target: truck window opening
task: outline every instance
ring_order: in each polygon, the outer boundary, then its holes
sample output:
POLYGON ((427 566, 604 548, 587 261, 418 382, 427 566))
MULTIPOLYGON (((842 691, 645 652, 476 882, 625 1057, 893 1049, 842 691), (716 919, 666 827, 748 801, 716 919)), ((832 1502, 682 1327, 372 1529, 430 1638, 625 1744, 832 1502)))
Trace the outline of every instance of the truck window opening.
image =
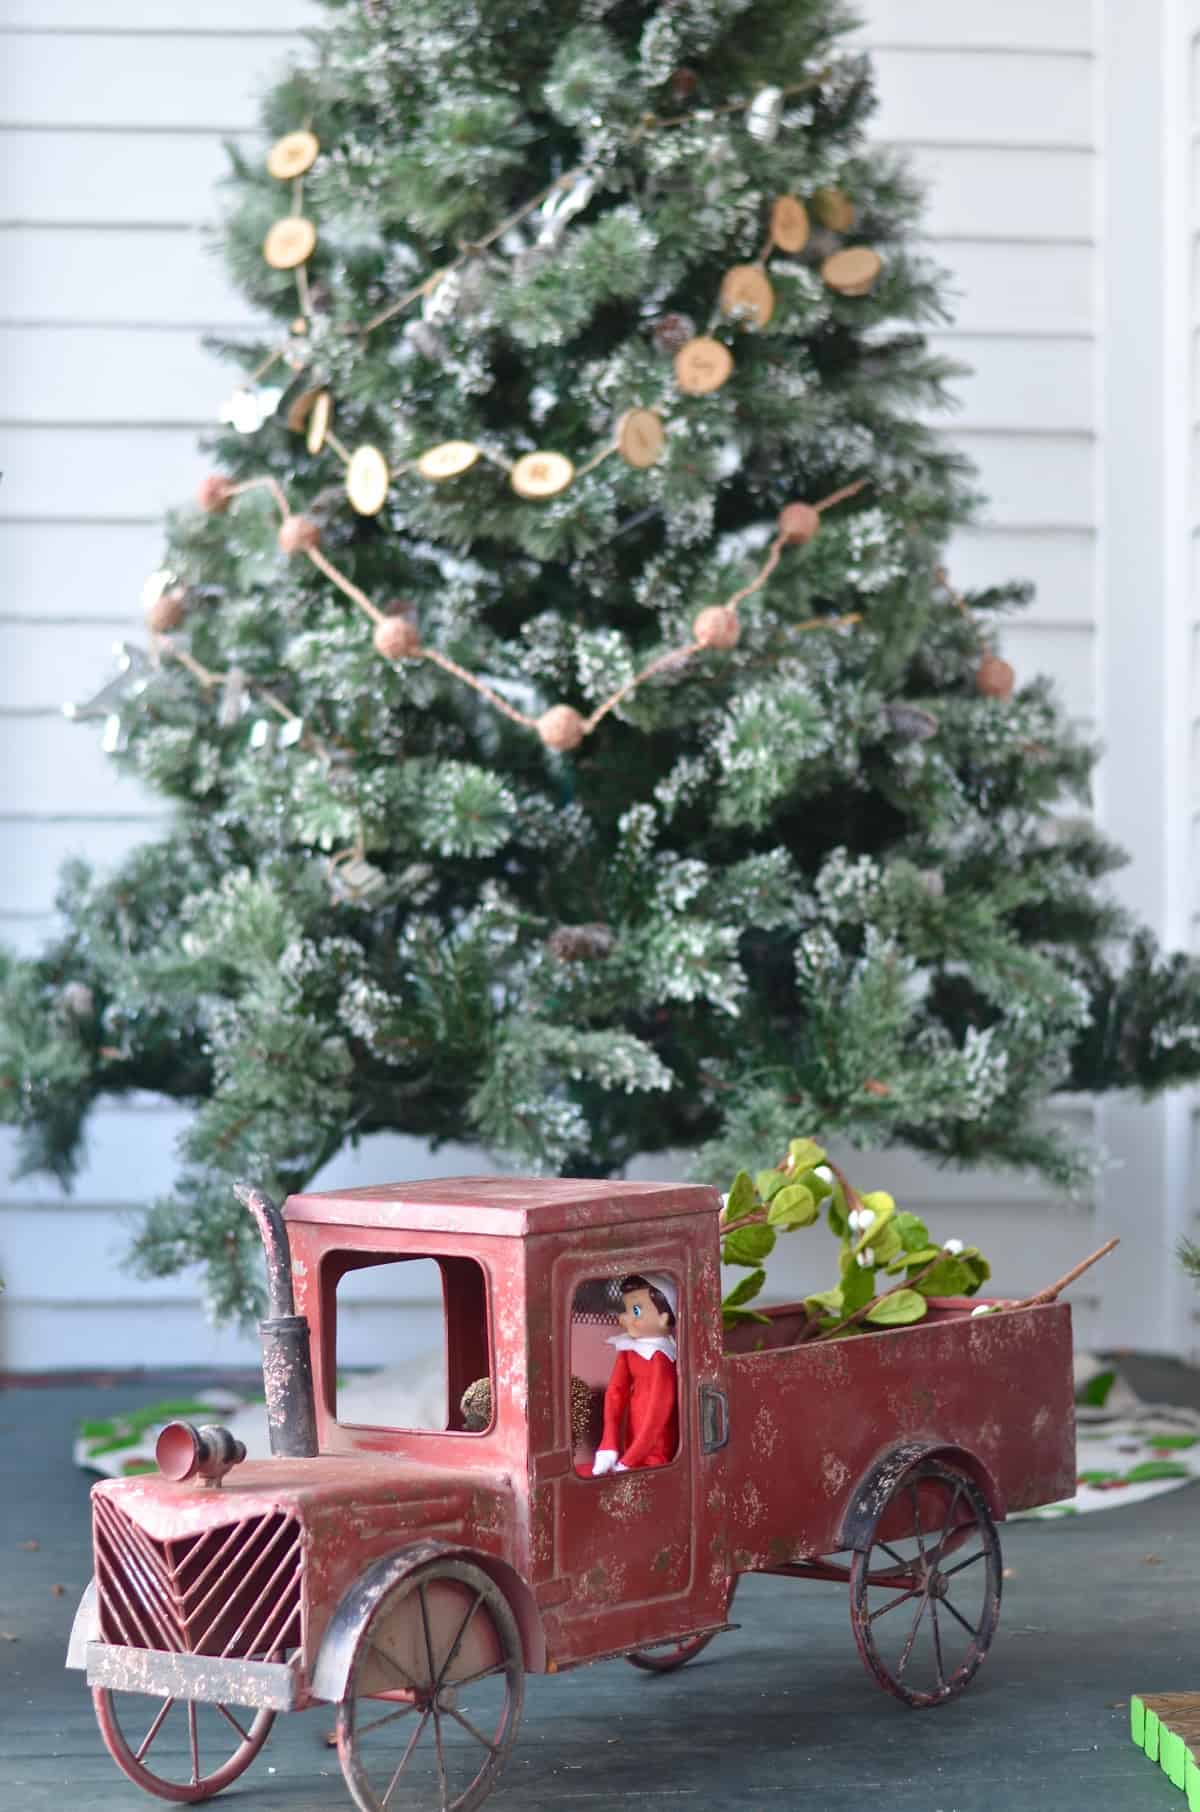
MULTIPOLYGON (((492 1381, 486 1280, 482 1266, 472 1258, 344 1252, 330 1254, 326 1261, 335 1291, 336 1413, 339 1419, 353 1375, 345 1369, 349 1351, 360 1360, 366 1346, 371 1364, 397 1376, 395 1418, 381 1407, 372 1425, 413 1432, 486 1432, 495 1420, 491 1414, 483 1430, 463 1412, 462 1397, 469 1387, 492 1381), (406 1381, 419 1375, 422 1381, 418 1388, 406 1381)), ((351 1396, 346 1420, 362 1426, 351 1396)))
POLYGON ((604 1418, 604 1398, 619 1351, 611 1342, 623 1334, 619 1317, 623 1307, 620 1274, 586 1280, 577 1286, 572 1300, 570 1334, 570 1412, 573 1458, 577 1471, 589 1467, 600 1441, 604 1418))

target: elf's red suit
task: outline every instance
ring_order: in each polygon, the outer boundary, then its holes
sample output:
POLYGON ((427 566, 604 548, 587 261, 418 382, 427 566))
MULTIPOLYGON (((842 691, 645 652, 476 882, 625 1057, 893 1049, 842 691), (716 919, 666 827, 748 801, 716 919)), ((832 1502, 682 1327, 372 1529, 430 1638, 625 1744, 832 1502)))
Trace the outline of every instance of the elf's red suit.
POLYGON ((605 1393, 602 1450, 616 1450, 623 1469, 654 1467, 666 1464, 674 1457, 678 1443, 676 1362, 661 1345, 646 1358, 636 1348, 651 1346, 651 1341, 620 1341, 614 1367, 605 1393))

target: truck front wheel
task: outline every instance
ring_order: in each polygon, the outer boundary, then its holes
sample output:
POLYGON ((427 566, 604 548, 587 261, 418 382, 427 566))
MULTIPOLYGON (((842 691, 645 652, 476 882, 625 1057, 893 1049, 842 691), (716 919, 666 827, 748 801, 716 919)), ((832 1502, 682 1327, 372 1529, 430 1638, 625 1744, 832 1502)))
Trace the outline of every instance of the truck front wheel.
POLYGON ((502 1591, 480 1567, 458 1559, 438 1559, 397 1581, 374 1605, 359 1634, 337 1720, 338 1751, 347 1786, 361 1812, 394 1812, 398 1805, 436 1812, 472 1812, 495 1786, 514 1742, 523 1700, 524 1656, 516 1621, 502 1591))

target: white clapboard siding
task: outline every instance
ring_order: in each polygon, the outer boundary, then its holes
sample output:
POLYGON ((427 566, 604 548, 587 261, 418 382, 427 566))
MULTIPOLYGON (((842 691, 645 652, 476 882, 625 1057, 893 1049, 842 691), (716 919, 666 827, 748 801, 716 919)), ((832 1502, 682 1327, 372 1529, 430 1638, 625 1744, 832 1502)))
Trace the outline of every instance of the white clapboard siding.
MULTIPOLYGON (((0 354, 7 376, 0 412, 0 936, 35 949, 48 927, 59 860, 80 852, 108 865, 155 828, 164 807, 94 755, 97 729, 70 725, 58 713, 63 697, 88 694, 109 670, 110 643, 135 623, 140 582, 160 556, 162 511, 188 497, 206 465, 195 438, 229 388, 230 374, 195 344, 200 333, 252 329, 251 313, 229 283, 207 228, 220 215, 225 135, 260 157, 256 96, 322 12, 307 0, 0 0, 0 354)), ((1036 581, 1036 604, 1000 630, 1000 643, 1021 673, 1050 672, 1072 718, 1097 722, 1096 605, 1104 547, 1096 481, 1098 292, 1107 227, 1095 214, 1104 127, 1097 110, 1097 14, 1088 0, 864 0, 860 42, 875 50, 882 97, 874 135, 910 155, 931 186, 923 249, 950 275, 957 315, 933 337, 937 350, 974 368, 954 386, 960 407, 935 425, 975 460, 988 501, 976 526, 955 536, 947 556, 957 584, 971 590, 1011 577, 1036 581)), ((0 1308, 0 1366, 254 1363, 255 1342, 207 1327, 198 1277, 139 1283, 121 1264, 129 1214, 170 1186, 183 1110, 141 1100, 103 1104, 92 1118, 86 1160, 71 1198, 45 1178, 0 1183, 0 1271, 10 1282, 0 1308)), ((944 1232, 976 1241, 997 1260, 997 1287, 1019 1293, 1047 1282, 1103 1233, 1105 1195, 1067 1203, 1028 1178, 942 1171, 900 1152, 856 1161, 944 1232)), ((318 1181, 327 1185, 482 1168, 480 1155, 382 1137, 340 1154, 318 1181)), ((370 1360, 397 1329, 413 1354, 434 1343, 432 1318, 413 1304, 398 1315, 382 1276, 377 1299, 349 1316, 345 1364, 370 1360)), ((777 1261, 772 1292, 790 1294, 814 1282, 800 1234, 777 1261)), ((1076 1300, 1076 1324, 1085 1340, 1104 1336, 1104 1281, 1100 1275, 1076 1300)), ((1060 1109, 1086 1137, 1094 1137, 1086 1103, 1060 1109)), ((663 1156, 638 1167, 640 1174, 679 1174, 679 1161, 663 1156)), ((0 1134, 0 1174, 14 1142, 0 1134)))

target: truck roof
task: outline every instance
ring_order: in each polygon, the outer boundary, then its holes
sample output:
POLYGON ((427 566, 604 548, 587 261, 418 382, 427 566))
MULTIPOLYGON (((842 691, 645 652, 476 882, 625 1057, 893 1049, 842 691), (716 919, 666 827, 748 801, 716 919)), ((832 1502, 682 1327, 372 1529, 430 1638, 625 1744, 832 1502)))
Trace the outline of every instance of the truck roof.
POLYGON ((513 1237, 716 1211, 721 1201, 717 1189, 708 1185, 587 1179, 537 1178, 486 1175, 443 1178, 292 1195, 283 1207, 286 1220, 337 1224, 349 1227, 497 1235, 513 1237))

